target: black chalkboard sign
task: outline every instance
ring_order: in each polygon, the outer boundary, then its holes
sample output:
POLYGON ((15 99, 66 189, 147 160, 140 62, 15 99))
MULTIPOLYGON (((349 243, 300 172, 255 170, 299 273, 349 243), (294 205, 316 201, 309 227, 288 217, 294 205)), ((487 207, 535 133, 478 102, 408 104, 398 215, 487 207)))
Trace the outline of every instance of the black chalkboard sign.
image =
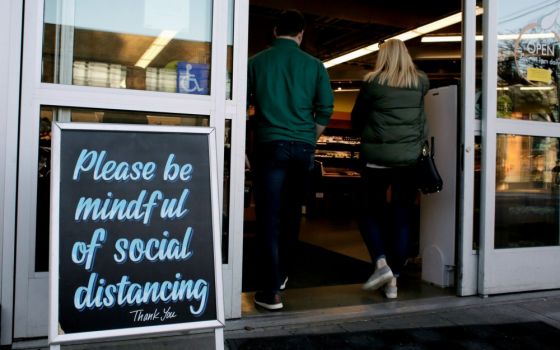
POLYGON ((50 341, 56 343, 74 340, 203 328, 216 328, 223 326, 223 314, 219 250, 216 160, 213 128, 202 128, 66 123, 53 123, 53 134, 51 258, 51 299, 50 341))

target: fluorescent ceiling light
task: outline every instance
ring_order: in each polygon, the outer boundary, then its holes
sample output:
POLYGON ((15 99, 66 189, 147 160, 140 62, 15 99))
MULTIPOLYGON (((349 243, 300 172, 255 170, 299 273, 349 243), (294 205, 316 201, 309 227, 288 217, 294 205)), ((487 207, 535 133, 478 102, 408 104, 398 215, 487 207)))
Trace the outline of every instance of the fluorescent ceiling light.
POLYGON ((135 66, 145 69, 152 61, 175 36, 178 31, 170 30, 163 30, 150 46, 147 50, 138 61, 135 66))
POLYGON ((497 87, 498 88, 495 90, 501 91, 506 91, 510 89, 507 87, 497 87))
POLYGON ((520 90, 552 90, 555 88, 550 86, 546 87, 541 87, 535 86, 537 87, 520 87, 520 90))
POLYGON ((345 88, 339 87, 335 89, 334 92, 357 92, 361 90, 357 88, 345 88))
MULTIPOLYGON (((517 34, 502 34, 497 36, 497 40, 515 40, 519 39, 521 40, 538 39, 542 39, 555 38, 555 33, 528 33, 526 34, 522 34, 521 37, 517 34)), ((459 35, 443 35, 441 36, 426 36, 422 37, 421 42, 427 43, 442 42, 461 42, 463 38, 459 35)), ((476 40, 480 41, 484 40, 482 35, 476 35, 476 40)))
MULTIPOLYGON (((386 40, 393 39, 398 39, 405 41, 418 37, 463 21, 462 20, 462 12, 457 13, 449 16, 416 28, 407 32, 389 38, 386 40)), ((328 68, 354 59, 375 52, 379 50, 379 43, 376 43, 369 46, 355 50, 351 52, 327 61, 323 62, 325 67, 328 68)), ((483 9, 478 7, 476 10, 476 15, 483 13, 483 9)))
POLYGON ((375 52, 379 50, 379 43, 377 43, 367 47, 359 49, 343 55, 335 58, 328 61, 324 62, 325 67, 328 68, 338 64, 346 62, 362 56, 375 52))
POLYGON ((501 34, 497 36, 498 40, 515 40, 519 39, 523 40, 534 39, 538 39, 555 38, 555 34, 553 33, 527 33, 521 35, 521 39, 518 34, 501 34))
MULTIPOLYGON (((422 37, 421 42, 427 43, 442 42, 460 42, 463 40, 462 36, 458 35, 451 35, 447 36, 426 36, 422 37)), ((477 41, 481 41, 483 40, 483 36, 481 35, 476 35, 476 39, 477 41)))

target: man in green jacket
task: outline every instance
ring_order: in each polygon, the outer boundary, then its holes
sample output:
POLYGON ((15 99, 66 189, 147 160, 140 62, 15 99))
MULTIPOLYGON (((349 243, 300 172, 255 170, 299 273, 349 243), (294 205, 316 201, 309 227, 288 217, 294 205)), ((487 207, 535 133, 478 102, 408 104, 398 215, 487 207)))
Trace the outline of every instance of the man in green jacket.
POLYGON ((305 21, 303 15, 294 9, 280 13, 274 32, 276 38, 272 45, 250 59, 248 67, 248 93, 249 103, 255 106, 254 158, 256 211, 258 246, 260 256, 259 271, 260 291, 255 294, 254 303, 271 311, 284 308, 279 291, 284 287, 288 277, 289 257, 298 238, 301 218, 301 208, 304 200, 311 171, 313 167, 316 141, 328 124, 333 108, 333 95, 329 77, 321 61, 299 49, 303 37, 305 21))

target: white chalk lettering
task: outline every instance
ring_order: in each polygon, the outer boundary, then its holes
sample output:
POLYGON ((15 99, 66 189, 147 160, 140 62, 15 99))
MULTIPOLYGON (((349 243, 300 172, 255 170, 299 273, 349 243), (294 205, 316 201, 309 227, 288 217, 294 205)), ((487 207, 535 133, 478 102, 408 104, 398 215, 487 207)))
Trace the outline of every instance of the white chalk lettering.
POLYGON ((179 179, 182 181, 187 182, 191 180, 193 171, 193 166, 189 163, 181 165, 175 163, 175 154, 170 154, 166 163, 164 170, 163 177, 164 181, 169 181, 173 182, 179 179))
POLYGON ((145 259, 151 262, 176 261, 184 261, 189 259, 193 254, 190 246, 193 234, 193 227, 188 227, 184 234, 182 241, 178 239, 174 238, 169 239, 169 231, 163 231, 163 238, 159 239, 155 238, 151 238, 146 241, 139 238, 132 239, 131 241, 125 238, 118 239, 115 243, 115 248, 116 252, 113 257, 116 262, 121 264, 127 262, 128 259, 133 262, 137 263, 145 259))
POLYGON ((102 278, 96 273, 91 273, 87 286, 81 286, 77 288, 74 294, 74 306, 77 310, 92 309, 100 309, 104 307, 111 308, 115 306, 138 306, 152 303, 156 304, 161 302, 166 303, 191 302, 188 309, 193 316, 201 316, 206 309, 209 295, 209 283, 202 279, 193 280, 189 279, 185 280, 180 273, 175 273, 175 281, 152 282, 136 283, 131 282, 129 276, 122 276, 120 282, 113 284, 108 284, 106 280, 102 278))
POLYGON ((173 198, 165 198, 161 191, 157 190, 150 193, 146 190, 142 190, 139 194, 137 198, 133 200, 114 198, 112 192, 107 192, 107 198, 81 197, 78 202, 74 216, 76 222, 92 220, 93 221, 123 221, 130 220, 141 221, 145 224, 149 224, 155 207, 161 206, 160 217, 164 219, 176 219, 184 217, 189 211, 186 207, 190 191, 184 188, 179 199, 173 198))
POLYGON ((107 236, 106 230, 102 228, 99 228, 94 231, 90 244, 85 244, 87 243, 81 241, 75 242, 72 248, 72 261, 79 265, 85 265, 85 270, 91 271, 95 260, 95 257, 98 247, 99 249, 106 240, 107 236))
POLYGON ((177 317, 176 312, 172 311, 170 307, 164 308, 160 314, 159 308, 147 313, 144 309, 139 309, 128 312, 133 315, 133 322, 139 322, 158 321, 162 322, 168 319, 172 319, 177 317))
POLYGON ((154 162, 135 162, 131 164, 127 162, 119 162, 112 160, 106 161, 107 153, 105 150, 101 151, 82 149, 74 168, 73 181, 79 181, 81 173, 93 171, 93 179, 96 181, 104 180, 105 181, 134 181, 141 180, 150 181, 155 177, 156 165, 154 162))

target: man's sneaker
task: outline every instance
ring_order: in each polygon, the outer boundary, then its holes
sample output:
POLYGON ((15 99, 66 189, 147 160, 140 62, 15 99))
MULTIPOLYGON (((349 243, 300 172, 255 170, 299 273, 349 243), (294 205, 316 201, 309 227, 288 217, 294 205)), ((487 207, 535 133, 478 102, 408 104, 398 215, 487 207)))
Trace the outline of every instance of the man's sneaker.
POLYGON ((288 277, 286 276, 283 283, 280 285, 279 289, 281 290, 285 290, 286 288, 287 283, 288 281, 288 277))
POLYGON ((363 290, 375 290, 387 283, 393 278, 393 274, 389 266, 384 266, 376 270, 370 277, 362 287, 363 290))
POLYGON ((386 284, 384 288, 384 293, 386 298, 391 299, 396 299, 397 297, 397 286, 389 285, 391 284, 386 284))
POLYGON ((283 304, 279 293, 272 294, 263 292, 256 292, 254 298, 254 302, 255 304, 268 310, 279 310, 283 308, 283 304))

